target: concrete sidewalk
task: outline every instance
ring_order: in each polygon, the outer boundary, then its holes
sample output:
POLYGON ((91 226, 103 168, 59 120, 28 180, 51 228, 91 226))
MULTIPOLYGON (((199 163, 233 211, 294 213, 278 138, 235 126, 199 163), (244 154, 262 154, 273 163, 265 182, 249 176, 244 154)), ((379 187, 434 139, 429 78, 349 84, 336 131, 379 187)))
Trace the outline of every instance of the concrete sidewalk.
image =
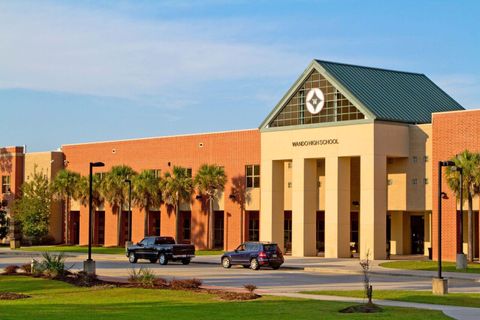
MULTIPOLYGON (((480 308, 475 308, 441 305, 417 303, 386 300, 375 300, 374 303, 378 305, 385 306, 412 308, 431 310, 438 310, 455 319, 462 320, 478 320, 480 317, 480 308)), ((262 292, 271 295, 286 297, 309 299, 317 300, 346 302, 359 303, 364 303, 365 299, 332 296, 303 294, 297 293, 276 293, 262 292)))

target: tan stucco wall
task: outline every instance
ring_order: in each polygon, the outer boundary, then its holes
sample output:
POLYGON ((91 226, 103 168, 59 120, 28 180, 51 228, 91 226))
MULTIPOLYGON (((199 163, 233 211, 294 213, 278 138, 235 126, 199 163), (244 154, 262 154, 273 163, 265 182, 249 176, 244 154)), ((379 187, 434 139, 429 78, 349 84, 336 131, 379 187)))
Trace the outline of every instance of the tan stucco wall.
MULTIPOLYGON (((305 243, 316 243, 313 234, 308 240, 301 236, 311 234, 309 230, 297 230, 295 221, 307 221, 313 215, 310 211, 322 208, 322 187, 328 184, 329 174, 334 174, 325 169, 325 181, 321 181, 320 188, 315 185, 316 194, 307 197, 320 202, 312 208, 299 204, 300 195, 295 206, 295 195, 299 195, 306 187, 304 183, 307 179, 308 174, 314 174, 317 182, 320 177, 318 168, 314 171, 310 166, 299 160, 337 159, 343 157, 352 159, 355 157, 361 160, 349 165, 356 173, 348 178, 352 185, 359 185, 357 190, 349 189, 348 195, 352 198, 360 197, 360 232, 361 254, 368 252, 375 258, 385 257, 386 249, 385 235, 387 204, 387 157, 409 157, 409 125, 366 122, 359 124, 332 126, 291 130, 263 131, 261 135, 262 184, 261 221, 261 240, 280 241, 269 237, 274 234, 282 235, 283 229, 283 221, 274 223, 274 219, 284 220, 280 216, 280 209, 289 210, 289 200, 288 181, 292 186, 291 194, 292 222, 293 226, 292 237, 292 254, 297 255, 310 255, 310 247, 305 243), (294 147, 291 142, 298 141, 323 140, 321 139, 338 139, 338 144, 300 146, 294 147), (272 174, 273 167, 279 161, 283 166, 283 172, 272 174), (277 196, 272 199, 272 192, 275 188, 282 192, 282 196, 277 196), (303 168, 296 170, 295 163, 303 163, 303 168), (293 161, 291 170, 285 167, 289 161, 293 161), (277 208, 276 217, 272 216, 272 207, 277 208), (270 230, 276 223, 281 230, 270 230), (274 185, 281 180, 282 186, 274 185), (279 173, 282 177, 276 177, 279 173)), ((328 202, 339 198, 324 194, 326 224, 325 229, 337 228, 334 234, 341 234, 343 222, 328 225, 329 216, 338 214, 333 205, 329 207, 328 202)), ((345 212, 349 210, 356 211, 349 198, 345 212)), ((325 243, 339 240, 331 239, 326 235, 325 243)), ((333 255, 339 255, 338 251, 333 255)), ((305 193, 302 197, 306 199, 305 193)))
MULTIPOLYGON (((35 170, 45 173, 51 181, 55 176, 64 166, 64 157, 62 152, 39 152, 37 153, 29 153, 25 154, 25 180, 29 181, 33 175, 35 170)), ((63 206, 62 201, 52 201, 51 209, 49 235, 53 238, 56 243, 62 242, 63 206)))

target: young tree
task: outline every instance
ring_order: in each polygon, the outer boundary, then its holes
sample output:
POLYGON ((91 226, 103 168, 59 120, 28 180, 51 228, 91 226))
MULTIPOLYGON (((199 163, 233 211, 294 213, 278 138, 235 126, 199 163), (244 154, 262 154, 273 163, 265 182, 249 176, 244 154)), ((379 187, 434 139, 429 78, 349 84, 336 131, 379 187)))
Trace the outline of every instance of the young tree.
MULTIPOLYGON (((451 159, 455 164, 455 166, 462 169, 463 173, 463 193, 464 199, 461 200, 463 201, 467 200, 468 206, 468 258, 471 263, 473 260, 473 197, 480 192, 480 154, 471 152, 466 150, 451 159)), ((459 198, 460 183, 459 181, 460 173, 453 168, 447 167, 445 173, 448 185, 452 191, 456 193, 457 198, 459 198)))
POLYGON ((134 177, 132 181, 132 187, 133 195, 132 196, 134 204, 138 206, 142 211, 143 209, 145 213, 144 222, 144 236, 148 236, 149 218, 149 214, 150 208, 159 206, 161 202, 160 178, 156 176, 154 170, 143 170, 140 174, 134 177))
POLYGON ((174 166, 172 175, 168 171, 162 180, 162 189, 163 199, 165 203, 174 207, 175 211, 175 237, 178 242, 179 238, 179 223, 180 225, 179 208, 181 201, 189 201, 192 194, 194 190, 193 184, 193 180, 188 173, 187 169, 179 166, 174 166))
MULTIPOLYGON (((96 210, 104 203, 104 198, 101 192, 102 188, 101 187, 102 181, 100 175, 94 174, 92 178, 92 182, 93 186, 92 191, 92 214, 93 218, 92 225, 93 234, 95 234, 95 224, 96 210)), ((89 196, 90 192, 89 185, 89 176, 82 176, 78 179, 76 189, 75 196, 82 206, 89 206, 89 196)))
POLYGON ((70 243, 69 227, 71 200, 76 198, 76 190, 78 182, 80 178, 80 174, 71 171, 67 169, 62 169, 64 170, 59 171, 52 182, 51 186, 54 199, 63 200, 64 204, 64 220, 65 232, 64 236, 66 245, 70 243))
POLYGON ((51 196, 52 198, 50 183, 48 177, 41 171, 39 172, 35 169, 32 177, 21 186, 21 197, 14 201, 13 208, 15 219, 17 219, 21 222, 23 236, 24 235, 35 242, 38 242, 49 233, 49 223, 51 204, 51 196))
POLYGON ((128 198, 128 190, 125 180, 128 179, 132 179, 137 173, 130 167, 125 165, 121 165, 112 167, 110 171, 106 174, 102 183, 102 193, 104 196, 105 200, 109 202, 113 210, 117 210, 117 245, 121 246, 122 214, 124 204, 128 198))
POLYGON ((213 202, 218 192, 223 190, 227 180, 227 176, 226 175, 223 167, 217 165, 213 165, 204 164, 200 168, 195 177, 195 184, 197 188, 199 193, 203 195, 207 198, 209 205, 208 233, 208 248, 213 250, 214 244, 214 225, 213 202))
POLYGON ((8 233, 9 229, 9 220, 7 216, 7 212, 3 210, 0 210, 0 239, 2 239, 6 237, 8 233))

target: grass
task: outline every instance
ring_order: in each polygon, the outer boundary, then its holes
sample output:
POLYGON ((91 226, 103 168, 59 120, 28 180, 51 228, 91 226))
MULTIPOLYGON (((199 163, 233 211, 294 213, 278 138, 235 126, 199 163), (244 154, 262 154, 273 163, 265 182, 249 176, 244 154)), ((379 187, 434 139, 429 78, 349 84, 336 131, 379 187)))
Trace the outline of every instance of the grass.
MULTIPOLYGON (((415 270, 436 271, 438 270, 438 261, 392 261, 390 262, 385 262, 380 264, 381 267, 397 269, 415 270)), ((442 267, 443 271, 448 272, 459 272, 476 273, 480 273, 480 264, 476 263, 469 263, 466 271, 462 270, 456 270, 456 266, 455 262, 442 262, 442 267)))
MULTIPOLYGON (((85 246, 72 246, 59 245, 55 246, 39 246, 23 247, 17 250, 25 251, 44 252, 54 252, 77 253, 87 253, 89 247, 85 246)), ((97 254, 125 254, 125 247, 92 247, 92 253, 97 254)), ((198 250, 194 253, 198 256, 209 255, 220 255, 224 252, 221 250, 198 250)))
POLYGON ((217 297, 206 293, 197 293, 186 291, 99 287, 101 288, 78 288, 62 282, 50 280, 18 276, 0 276, 0 290, 27 294, 33 296, 27 299, 11 301, 0 301, 1 320, 23 320, 27 318, 38 320, 62 319, 77 320, 112 319, 119 320, 135 318, 137 320, 162 318, 183 320, 230 319, 234 320, 251 318, 252 314, 257 320, 270 319, 274 316, 276 320, 307 319, 384 319, 390 320, 427 318, 431 320, 442 319, 451 319, 437 311, 385 307, 383 312, 375 314, 341 314, 337 311, 351 305, 351 303, 334 302, 274 297, 264 297, 256 300, 239 302, 228 301, 219 301, 217 297))
MULTIPOLYGON (((394 290, 381 290, 375 291, 374 289, 373 294, 374 299, 403 301, 408 302, 448 305, 468 307, 476 307, 480 308, 480 293, 452 293, 442 296, 433 295, 430 291, 416 291, 394 290)), ((349 297, 364 298, 364 290, 359 290, 345 291, 339 290, 337 291, 307 291, 302 293, 321 295, 327 295, 349 297)))

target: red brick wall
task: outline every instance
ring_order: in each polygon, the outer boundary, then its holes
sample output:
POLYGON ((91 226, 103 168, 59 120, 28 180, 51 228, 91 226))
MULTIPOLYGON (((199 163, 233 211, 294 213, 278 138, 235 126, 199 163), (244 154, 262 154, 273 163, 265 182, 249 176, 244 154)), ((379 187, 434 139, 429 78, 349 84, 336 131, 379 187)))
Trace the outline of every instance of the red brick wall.
POLYGON ((1 182, 1 176, 10 176, 10 184, 11 194, 1 194, 1 187, 0 190, 1 199, 8 200, 10 206, 12 201, 18 196, 21 186, 23 182, 24 166, 24 151, 23 147, 5 147, 0 149, 0 184, 1 182))
MULTIPOLYGON (((89 162, 101 161, 106 164, 106 168, 94 168, 95 172, 108 171, 112 166, 125 164, 137 171, 145 169, 161 169, 163 173, 170 171, 174 165, 192 168, 193 176, 202 164, 215 164, 224 166, 228 180, 224 191, 225 228, 225 249, 232 249, 240 243, 240 206, 229 198, 233 187, 232 179, 245 176, 245 164, 260 164, 260 134, 258 130, 240 131, 168 137, 94 143, 74 145, 66 145, 62 147, 67 163, 67 168, 88 176, 89 162)), ((207 240, 206 228, 207 214, 202 207, 202 203, 193 196, 191 201, 192 205, 192 241, 199 248, 204 248, 207 240)), ((116 245, 116 217, 107 203, 105 207, 105 245, 116 245)), ((174 236, 175 213, 169 211, 162 205, 161 210, 161 234, 167 236, 174 236)), ((143 236, 144 220, 144 212, 134 207, 132 222, 132 241, 139 241, 143 236)), ((80 244, 86 244, 88 239, 87 226, 87 210, 82 208, 80 217, 81 221, 80 244)))
MULTIPOLYGON (((433 214, 432 229, 433 256, 436 260, 438 255, 437 249, 438 245, 437 239, 438 235, 438 162, 448 160, 466 149, 472 152, 480 152, 480 131, 478 127, 480 123, 480 110, 470 110, 466 111, 442 113, 433 114, 432 143, 432 152, 433 156, 432 171, 432 200, 433 214)), ((456 199, 455 194, 448 188, 443 175, 442 182, 442 191, 447 193, 448 199, 442 200, 442 258, 451 261, 455 261, 456 257, 457 235, 457 230, 456 199)), ((464 210, 468 210, 465 206, 464 210)))

